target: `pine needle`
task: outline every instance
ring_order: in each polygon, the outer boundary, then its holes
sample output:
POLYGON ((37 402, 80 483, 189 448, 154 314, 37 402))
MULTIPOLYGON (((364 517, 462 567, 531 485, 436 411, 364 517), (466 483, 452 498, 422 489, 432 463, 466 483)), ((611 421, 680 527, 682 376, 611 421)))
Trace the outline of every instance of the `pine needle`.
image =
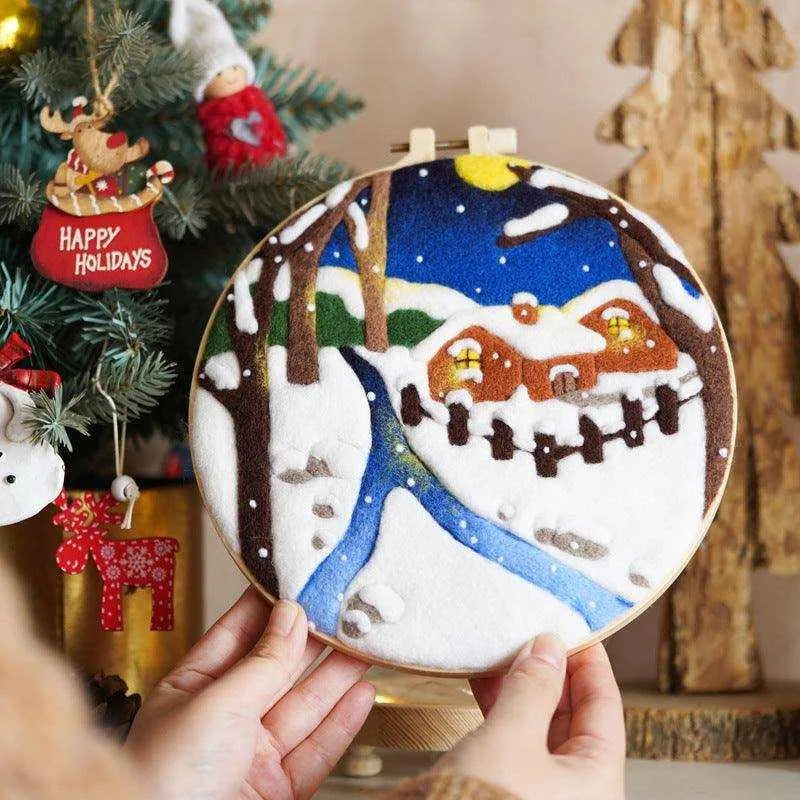
POLYGON ((30 394, 31 404, 27 410, 27 416, 24 423, 30 430, 33 444, 49 444, 56 449, 63 447, 72 453, 72 445, 67 430, 73 430, 82 435, 88 436, 90 421, 88 417, 77 411, 76 406, 84 399, 82 394, 75 395, 65 402, 63 395, 63 386, 59 386, 51 396, 44 392, 35 392, 30 394))
POLYGON ((27 230, 32 229, 38 221, 45 204, 44 194, 39 180, 34 176, 25 176, 14 166, 10 164, 0 164, 0 223, 13 223, 27 230))

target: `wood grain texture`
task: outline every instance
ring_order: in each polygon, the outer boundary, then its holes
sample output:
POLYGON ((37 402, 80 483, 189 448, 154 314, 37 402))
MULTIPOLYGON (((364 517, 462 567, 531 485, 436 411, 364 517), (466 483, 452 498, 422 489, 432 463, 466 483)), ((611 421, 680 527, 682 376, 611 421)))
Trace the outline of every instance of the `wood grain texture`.
POLYGON ((627 20, 611 48, 612 61, 648 67, 650 74, 598 127, 598 137, 644 151, 612 188, 662 222, 681 242, 716 303, 731 340, 740 392, 739 443, 727 493, 707 540, 670 594, 660 656, 660 684, 663 690, 708 691, 755 689, 761 680, 751 608, 751 570, 757 561, 782 574, 800 571, 800 460, 776 410, 796 414, 800 385, 796 355, 798 343, 796 289, 776 251, 775 242, 800 240, 800 202, 761 158, 763 152, 781 147, 798 148, 797 119, 766 92, 755 70, 792 65, 795 52, 766 6, 750 0, 642 0, 627 20))

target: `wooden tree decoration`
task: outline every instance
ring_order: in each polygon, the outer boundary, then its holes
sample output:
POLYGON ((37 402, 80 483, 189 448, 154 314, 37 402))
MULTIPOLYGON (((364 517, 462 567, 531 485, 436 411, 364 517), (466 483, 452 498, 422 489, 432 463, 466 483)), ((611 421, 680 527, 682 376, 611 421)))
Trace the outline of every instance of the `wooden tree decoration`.
POLYGON ((763 152, 784 148, 800 149, 800 120, 768 94, 755 75, 758 70, 791 67, 796 54, 777 21, 763 3, 752 0, 641 0, 621 29, 610 51, 614 63, 647 67, 651 74, 599 125, 599 138, 644 151, 611 188, 664 223, 683 245, 719 309, 732 344, 740 397, 738 448, 726 495, 705 543, 668 596, 659 662, 659 685, 663 691, 732 691, 758 688, 762 680, 751 606, 751 574, 755 565, 783 574, 800 572, 800 458, 785 428, 785 418, 795 413, 800 385, 795 287, 776 249, 776 241, 800 241, 800 200, 762 159, 763 152))
POLYGON ((389 347, 384 293, 386 262, 387 218, 391 173, 380 173, 339 184, 276 235, 269 237, 247 266, 240 269, 234 280, 231 304, 220 312, 226 315, 227 335, 230 340, 233 376, 229 385, 222 389, 204 372, 199 377, 199 385, 211 393, 237 420, 235 432, 238 469, 237 523, 242 559, 253 574, 272 595, 278 595, 277 578, 271 558, 262 557, 262 552, 273 552, 270 527, 269 462, 263 455, 269 451, 269 393, 265 391, 268 338, 274 306, 273 285, 280 269, 288 266, 291 284, 288 302, 287 377, 291 383, 309 385, 319 381, 316 305, 316 279, 319 260, 335 229, 343 223, 358 267, 365 308, 364 331, 365 347, 378 352, 389 347), (236 408, 247 408, 248 414, 235 414, 236 408))

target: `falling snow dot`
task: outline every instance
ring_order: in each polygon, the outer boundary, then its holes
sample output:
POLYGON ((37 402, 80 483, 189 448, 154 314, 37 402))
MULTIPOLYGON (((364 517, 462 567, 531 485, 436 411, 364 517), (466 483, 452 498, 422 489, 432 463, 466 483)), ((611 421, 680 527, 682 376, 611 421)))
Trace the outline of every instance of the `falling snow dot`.
POLYGON ((368 200, 367 202, 367 198, 362 198, 360 202, 362 206, 366 207, 368 200))
POLYGON ((589 265, 588 264, 584 264, 583 266, 582 264, 582 270, 584 273, 588 273, 590 269, 589 265))
POLYGON ((445 397, 445 393, 442 391, 441 390, 438 394, 438 395, 440 398, 444 398, 445 397))
POLYGON ((463 519, 459 521, 459 527, 462 529, 466 529, 467 525, 467 524, 466 520, 463 520, 463 519))
POLYGON ((543 451, 545 454, 549 454, 550 452, 550 447, 548 446, 544 446, 543 451))
POLYGON ((249 369, 244 369, 242 375, 246 378, 250 377, 252 374, 251 370, 249 369))
POLYGON ((418 173, 420 177, 426 177, 428 174, 428 170, 425 168, 421 168, 418 173))
POLYGON ((306 242, 303 247, 306 252, 312 252, 314 248, 313 243, 311 242, 306 242))
POLYGON ((268 556, 268 552, 267 548, 263 547, 262 547, 258 549, 258 554, 260 558, 265 558, 268 556))
POLYGON ((623 353, 627 355, 628 354, 630 353, 630 348, 628 347, 624 347, 623 349, 623 353))
POLYGON ((395 452, 400 453, 404 452, 405 448, 404 445, 398 443, 398 444, 395 445, 395 452))
POLYGON ((342 554, 340 557, 340 561, 343 563, 347 562, 348 558, 347 554, 342 554))
POLYGON ((628 228, 629 224, 627 220, 623 219, 619 222, 620 227, 624 229, 628 228))
POLYGON ((507 257, 505 256, 501 256, 498 260, 500 264, 506 264, 507 262, 507 257))
POLYGON ((372 391, 368 391, 366 396, 367 396, 368 401, 373 402, 375 401, 376 397, 375 393, 372 391))
POLYGON ((199 378, 201 380, 205 380, 206 376, 205 373, 200 373, 199 378))
POLYGON ((232 294, 228 294, 226 299, 227 299, 228 302, 233 302, 234 298, 234 295, 232 294))
POLYGON ((613 206, 609 209, 611 214, 617 214, 619 210, 618 207, 614 206, 613 206))
POLYGON ((482 290, 481 287, 475 287, 475 293, 480 294, 482 290))
POLYGON ((273 236, 270 236, 268 240, 270 244, 275 244, 278 242, 278 238, 276 236, 272 235, 273 236))
POLYGON ((633 439, 636 439, 638 434, 636 430, 632 430, 630 433, 630 437, 633 439))
POLYGON ((315 310, 315 304, 313 303, 308 303, 307 306, 307 310, 310 312, 314 312, 315 310))
POLYGON ((416 262, 418 263, 422 263, 424 259, 422 255, 417 255, 416 258, 416 262))
POLYGON ((274 262, 276 263, 280 263, 283 259, 284 258, 280 255, 276 255, 274 258, 274 262))
POLYGON ((717 349, 718 348, 714 345, 713 344, 710 348, 710 352, 712 353, 716 353, 717 349))
POLYGON ((364 502, 367 504, 371 504, 373 500, 372 496, 370 495, 366 495, 364 498, 364 502))
POLYGON ((507 358, 504 362, 503 366, 507 369, 511 367, 511 361, 508 359, 507 358))
POLYGON ((340 252, 337 250, 336 249, 333 253, 334 258, 337 258, 337 260, 340 256, 340 252))
POLYGON ((499 353, 497 352, 493 352, 492 354, 492 358, 493 360, 497 360, 499 357, 499 353))
POLYGON ((414 478, 409 477, 406 481, 407 486, 411 487, 415 487, 416 482, 414 478))
POLYGON ((646 267, 648 262, 645 260, 641 260, 639 263, 639 267, 641 268, 645 268, 646 267))
POLYGON ((609 240, 608 245, 609 243, 609 247, 613 248, 615 247, 615 243, 613 240, 609 240))
POLYGON ((248 502, 250 508, 254 509, 257 507, 257 503, 255 499, 250 499, 248 502))
POLYGON ((470 537, 470 543, 474 545, 475 544, 478 542, 478 538, 474 535, 470 537))
POLYGON ((727 447, 723 447, 719 449, 719 455, 724 458, 728 457, 729 451, 727 447))
POLYGON ((456 212, 460 214, 464 213, 466 207, 462 204, 460 204, 456 206, 456 212))
POLYGON ((646 346, 651 349, 655 347, 655 341, 651 339, 647 339, 646 342, 646 346))

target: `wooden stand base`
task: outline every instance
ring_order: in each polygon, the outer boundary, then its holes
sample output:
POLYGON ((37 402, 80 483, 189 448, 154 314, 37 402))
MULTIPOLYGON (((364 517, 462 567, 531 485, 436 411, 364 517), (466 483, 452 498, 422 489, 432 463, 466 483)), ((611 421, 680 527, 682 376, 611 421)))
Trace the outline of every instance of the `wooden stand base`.
MULTIPOLYGON (((800 758, 800 684, 777 686, 755 693, 704 695, 665 695, 650 687, 627 687, 623 691, 629 758, 698 761, 758 761, 800 758)), ((375 668, 367 675, 377 688, 376 703, 356 742, 361 748, 382 747, 422 751, 446 751, 483 721, 466 681, 451 679, 435 679, 375 668)), ((370 753, 365 750, 352 754, 359 762, 359 753, 370 753)))
POLYGON ((652 688, 630 687, 623 691, 627 739, 628 757, 633 758, 697 761, 761 761, 800 758, 800 685, 775 685, 769 689, 751 693, 698 695, 664 695, 652 688))

